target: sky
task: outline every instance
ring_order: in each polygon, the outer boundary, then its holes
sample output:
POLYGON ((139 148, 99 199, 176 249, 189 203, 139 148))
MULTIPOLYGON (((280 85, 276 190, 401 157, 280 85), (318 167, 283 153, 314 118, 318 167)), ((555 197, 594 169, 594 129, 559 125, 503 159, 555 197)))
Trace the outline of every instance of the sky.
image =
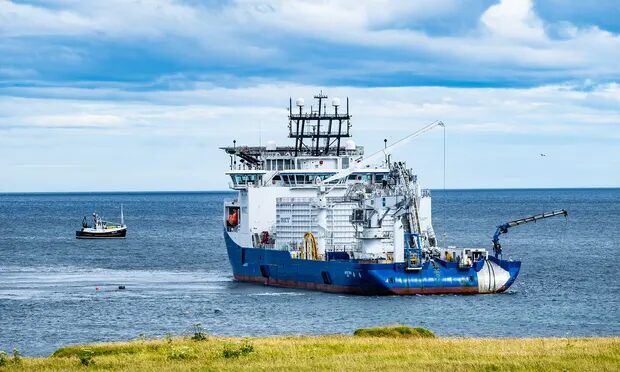
MULTIPOLYGON (((226 190, 228 157, 218 147, 236 143, 254 145, 272 140, 282 145, 291 143, 286 137, 288 97, 304 97, 308 103, 320 89, 330 97, 350 98, 354 139, 369 154, 423 126, 438 119, 446 123, 446 188, 620 187, 620 1, 523 0, 289 1, 264 0, 248 1, 145 0, 125 1, 0 1, 0 192, 141 191, 226 190)), ((443 188, 443 131, 439 129, 419 138, 393 156, 412 166, 424 186, 443 188)))

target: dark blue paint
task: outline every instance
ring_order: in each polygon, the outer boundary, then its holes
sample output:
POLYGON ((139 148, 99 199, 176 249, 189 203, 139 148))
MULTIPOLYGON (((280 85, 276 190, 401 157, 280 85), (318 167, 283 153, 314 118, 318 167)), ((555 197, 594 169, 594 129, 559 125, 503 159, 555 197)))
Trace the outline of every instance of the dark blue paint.
MULTIPOLYGON (((354 260, 317 261, 293 259, 288 251, 256 248, 245 248, 238 245, 229 237, 228 232, 224 233, 229 259, 235 278, 239 280, 257 282, 275 286, 316 289, 329 292, 352 293, 367 295, 381 295, 398 294, 475 293, 478 289, 477 273, 482 267, 482 261, 477 261, 473 267, 466 269, 459 268, 458 263, 435 260, 436 264, 425 262, 419 270, 413 271, 406 270, 405 264, 378 264, 360 263, 354 260), (324 273, 328 273, 331 283, 325 283, 324 273)), ((491 257, 489 259, 511 273, 511 278, 502 291, 507 289, 517 277, 521 262, 501 260, 491 257)))

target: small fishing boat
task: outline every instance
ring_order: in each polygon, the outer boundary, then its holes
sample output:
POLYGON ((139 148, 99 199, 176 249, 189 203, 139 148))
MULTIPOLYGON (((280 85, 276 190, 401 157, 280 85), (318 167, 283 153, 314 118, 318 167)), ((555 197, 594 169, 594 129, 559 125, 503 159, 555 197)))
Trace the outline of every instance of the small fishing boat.
POLYGON ((121 220, 120 224, 113 223, 103 220, 95 211, 92 216, 93 220, 93 226, 88 225, 88 220, 86 216, 83 218, 82 225, 82 229, 76 232, 76 238, 79 239, 113 238, 125 238, 127 231, 127 227, 124 223, 123 209, 121 205, 121 220))

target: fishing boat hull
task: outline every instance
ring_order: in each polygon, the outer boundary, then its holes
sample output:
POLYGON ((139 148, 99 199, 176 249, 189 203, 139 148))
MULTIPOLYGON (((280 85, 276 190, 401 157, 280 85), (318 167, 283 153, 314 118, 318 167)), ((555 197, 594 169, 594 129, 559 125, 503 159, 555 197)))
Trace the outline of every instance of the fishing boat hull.
POLYGON ((106 239, 113 238, 126 238, 127 228, 120 228, 118 229, 97 230, 91 229, 84 229, 76 231, 76 239, 99 239, 108 238, 106 239))
POLYGON ((512 284, 518 275, 521 263, 517 261, 501 260, 493 257, 475 262, 471 267, 462 268, 456 263, 437 259, 425 262, 419 270, 408 270, 403 263, 363 263, 353 260, 336 260, 324 261, 293 259, 288 251, 283 250, 241 247, 232 240, 226 230, 224 234, 229 258, 235 280, 245 282, 250 282, 273 286, 307 289, 338 293, 349 293, 363 295, 404 295, 427 294, 465 294, 498 293, 506 291, 512 284))

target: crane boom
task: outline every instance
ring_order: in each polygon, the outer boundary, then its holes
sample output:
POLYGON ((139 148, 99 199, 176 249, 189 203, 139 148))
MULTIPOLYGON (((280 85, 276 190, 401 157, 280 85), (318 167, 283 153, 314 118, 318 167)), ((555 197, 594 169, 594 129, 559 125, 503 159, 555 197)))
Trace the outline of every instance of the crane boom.
POLYGON ((511 221, 498 226, 493 237, 493 247, 495 252, 495 256, 498 257, 501 253, 501 245, 499 242, 499 238, 501 234, 507 233, 509 228, 525 224, 531 222, 535 222, 538 220, 544 219, 560 215, 567 217, 569 213, 564 209, 555 211, 547 212, 511 221))
POLYGON ((323 183, 327 183, 339 180, 348 176, 358 169, 361 169, 375 162, 379 159, 385 158, 385 157, 393 152, 397 149, 405 145, 415 138, 420 136, 425 133, 438 126, 445 127, 444 123, 440 121, 435 121, 397 141, 393 144, 361 160, 357 163, 352 164, 349 168, 342 169, 334 175, 322 181, 323 183))

